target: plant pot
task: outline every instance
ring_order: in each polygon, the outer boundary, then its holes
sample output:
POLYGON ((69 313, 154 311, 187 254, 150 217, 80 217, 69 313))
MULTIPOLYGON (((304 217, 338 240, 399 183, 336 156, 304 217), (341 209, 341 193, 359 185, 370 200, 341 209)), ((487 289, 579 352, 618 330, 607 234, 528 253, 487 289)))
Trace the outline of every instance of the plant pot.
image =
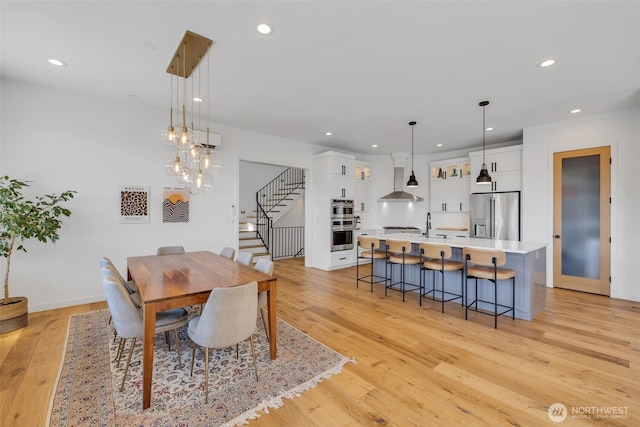
POLYGON ((8 305, 0 304, 0 333, 10 332, 27 326, 28 322, 28 297, 14 297, 8 299, 8 305))

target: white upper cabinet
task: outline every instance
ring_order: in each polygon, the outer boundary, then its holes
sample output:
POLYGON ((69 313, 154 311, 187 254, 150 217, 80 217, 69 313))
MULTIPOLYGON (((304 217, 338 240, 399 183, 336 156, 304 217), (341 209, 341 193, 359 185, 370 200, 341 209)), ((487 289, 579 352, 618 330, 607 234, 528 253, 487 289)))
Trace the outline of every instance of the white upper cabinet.
POLYGON ((469 180, 471 169, 469 158, 457 158, 442 161, 432 162, 430 165, 430 211, 435 212, 468 212, 469 188, 469 180))
POLYGON ((355 178, 355 162, 353 159, 349 159, 340 157, 333 157, 331 160, 331 174, 336 175, 346 176, 351 178, 355 178))
POLYGON ((522 145, 513 146, 489 150, 485 151, 485 161, 487 169, 493 181, 489 184, 477 184, 475 180, 479 173, 483 162, 483 151, 470 153, 471 165, 471 178, 470 193, 481 193, 511 191, 520 191, 522 188, 521 180, 522 158, 522 145))
POLYGON ((345 199, 354 200, 354 188, 355 190, 354 180, 352 176, 333 175, 331 179, 331 199, 345 199))
POLYGON ((354 209, 356 213, 369 211, 370 207, 370 165, 369 163, 356 160, 354 168, 354 209))

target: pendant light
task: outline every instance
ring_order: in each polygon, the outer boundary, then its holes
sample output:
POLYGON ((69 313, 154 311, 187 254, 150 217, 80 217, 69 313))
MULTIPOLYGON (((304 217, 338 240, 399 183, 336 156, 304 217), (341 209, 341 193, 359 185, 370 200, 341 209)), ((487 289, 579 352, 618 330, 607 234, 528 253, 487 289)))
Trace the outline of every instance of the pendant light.
POLYGON ((487 170, 487 167, 485 161, 485 136, 486 132, 485 119, 485 109, 489 102, 490 101, 483 101, 479 103, 479 106, 483 107, 483 161, 481 169, 479 174, 476 179, 476 183, 481 184, 489 184, 493 181, 487 170))
POLYGON ((411 174, 409 180, 406 185, 408 187, 418 187, 418 182, 415 177, 413 165, 413 156, 414 134, 414 125, 416 125, 416 121, 412 121, 408 123, 411 127, 411 132, 412 136, 411 141, 412 141, 411 152, 412 167, 411 174))
POLYGON ((210 144, 210 127, 202 123, 202 102, 206 102, 206 121, 210 120, 211 95, 210 90, 210 48, 215 42, 187 30, 166 70, 171 75, 170 98, 170 120, 168 128, 163 134, 164 141, 175 149, 175 154, 166 164, 167 173, 176 178, 178 183, 187 187, 191 194, 198 195, 211 192, 213 180, 212 176, 221 168, 212 151, 216 147, 210 144), (206 58, 206 95, 203 91, 202 82, 206 58), (197 110, 193 102, 198 102, 197 110), (197 80, 197 100, 196 97, 196 78, 197 80), (202 129, 206 126, 206 134, 202 129), (174 80, 176 81, 174 93, 174 80), (190 85, 191 94, 188 90, 190 85))

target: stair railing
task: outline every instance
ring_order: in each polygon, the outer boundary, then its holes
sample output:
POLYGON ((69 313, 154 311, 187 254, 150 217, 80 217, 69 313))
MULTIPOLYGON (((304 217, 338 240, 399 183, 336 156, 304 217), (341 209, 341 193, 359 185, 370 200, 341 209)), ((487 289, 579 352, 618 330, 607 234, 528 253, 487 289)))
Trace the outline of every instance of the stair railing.
POLYGON ((263 243, 268 252, 270 252, 270 244, 271 238, 270 234, 272 227, 272 221, 267 212, 265 211, 259 202, 256 215, 256 233, 263 243))
POLYGON ((262 205, 264 210, 268 213, 275 209, 280 203, 297 190, 304 188, 304 170, 296 168, 288 168, 256 192, 256 200, 259 205, 262 205))
POLYGON ((271 243, 272 218, 268 215, 273 211, 287 198, 297 190, 304 188, 304 169, 288 168, 256 192, 256 231, 257 235, 262 241, 268 251, 270 251, 271 243))

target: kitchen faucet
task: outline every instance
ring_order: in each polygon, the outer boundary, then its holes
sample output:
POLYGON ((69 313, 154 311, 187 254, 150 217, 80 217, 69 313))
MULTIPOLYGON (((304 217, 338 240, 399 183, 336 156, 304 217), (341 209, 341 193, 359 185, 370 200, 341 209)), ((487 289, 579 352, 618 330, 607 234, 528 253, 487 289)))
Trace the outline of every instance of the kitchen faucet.
POLYGON ((431 215, 429 211, 427 214, 426 224, 425 233, 424 232, 425 237, 429 237, 429 230, 432 228, 431 223, 431 215))

